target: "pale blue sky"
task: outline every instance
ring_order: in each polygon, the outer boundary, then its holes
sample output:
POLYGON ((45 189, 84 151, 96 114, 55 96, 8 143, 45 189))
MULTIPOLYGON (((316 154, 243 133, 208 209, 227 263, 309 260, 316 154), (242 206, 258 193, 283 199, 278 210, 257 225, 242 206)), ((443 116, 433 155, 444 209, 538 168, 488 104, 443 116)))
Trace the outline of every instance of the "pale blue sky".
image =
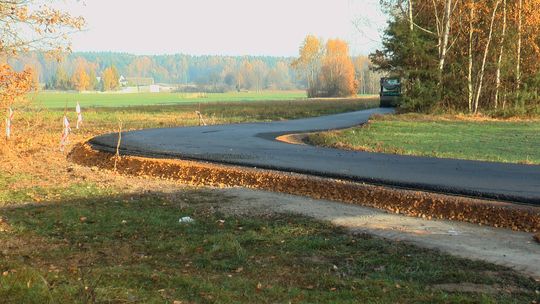
POLYGON ((138 54, 157 54, 172 53, 234 55, 263 55, 292 56, 297 55, 299 45, 308 33, 325 38, 341 38, 349 42, 352 54, 367 54, 378 46, 380 28, 384 25, 385 19, 378 6, 378 0, 193 0, 154 0, 150 1, 128 0, 85 0, 78 3, 65 4, 72 13, 84 16, 88 24, 87 30, 73 36, 73 50, 78 51, 120 51, 138 54), (353 24, 359 20, 361 31, 357 30, 353 24))

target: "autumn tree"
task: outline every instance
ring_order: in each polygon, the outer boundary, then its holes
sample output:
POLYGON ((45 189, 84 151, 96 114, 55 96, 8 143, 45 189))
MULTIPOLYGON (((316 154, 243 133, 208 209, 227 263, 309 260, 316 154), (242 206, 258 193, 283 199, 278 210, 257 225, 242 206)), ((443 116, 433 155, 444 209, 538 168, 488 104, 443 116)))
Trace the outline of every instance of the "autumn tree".
POLYGON ((307 82, 307 87, 308 97, 313 97, 317 94, 316 90, 318 78, 319 73, 321 65, 321 60, 323 53, 323 46, 320 40, 316 37, 312 35, 308 35, 305 39, 300 48, 299 53, 300 54, 299 58, 292 62, 292 67, 300 71, 305 75, 307 82))
POLYGON ((107 91, 116 90, 119 86, 119 75, 117 70, 115 66, 113 66, 106 68, 103 72, 101 82, 102 80, 102 87, 103 91, 107 91))
POLYGON ((353 63, 349 53, 347 42, 337 39, 332 39, 327 41, 324 56, 322 60, 322 64, 320 76, 322 90, 326 93, 322 94, 330 97, 345 97, 355 95, 357 90, 358 84, 355 78, 355 71, 353 63))
POLYGON ((56 73, 52 82, 55 89, 60 90, 67 90, 71 89, 72 84, 70 79, 66 71, 63 67, 64 66, 58 66, 56 73))
POLYGON ((148 56, 144 56, 142 57, 138 57, 128 66, 127 71, 128 75, 132 76, 133 77, 151 77, 154 68, 154 64, 153 60, 149 57, 148 56))
POLYGON ((91 90, 95 90, 97 89, 99 84, 96 76, 95 69, 91 68, 88 74, 89 80, 89 85, 88 89, 91 90))
POLYGON ((34 83, 33 79, 34 79, 33 71, 30 69, 26 69, 22 72, 17 72, 12 69, 9 65, 5 64, 0 64, 0 99, 2 106, 6 108, 17 102, 21 100, 26 93, 33 88, 34 83))
POLYGON ((237 78, 239 81, 239 86, 240 88, 245 87, 243 88, 251 89, 255 88, 256 84, 256 76, 254 70, 253 65, 250 61, 246 60, 244 60, 244 61, 239 72, 239 77, 237 78))
POLYGON ((76 69, 73 73, 71 80, 72 83, 74 87, 77 91, 84 91, 89 89, 90 87, 90 78, 83 65, 79 64, 76 69))
POLYGON ((358 84, 356 80, 356 75, 353 62, 350 56, 347 43, 338 39, 334 39, 328 40, 325 46, 317 37, 308 35, 300 47, 300 56, 292 62, 292 66, 297 70, 303 73, 306 76, 308 97, 337 97, 348 96, 356 94, 358 84))
MULTIPOLYGON (((57 53, 69 50, 69 38, 66 34, 73 30, 81 29, 85 21, 79 17, 73 17, 64 12, 47 5, 39 5, 38 1, 28 0, 0 0, 0 29, 2 36, 0 43, 0 58, 8 59, 16 56, 20 53, 24 53, 33 50, 47 51, 57 53)), ((11 105, 25 95, 27 91, 35 87, 29 77, 33 72, 29 69, 19 72, 14 71, 9 65, 3 63, 0 67, 1 82, 0 87, 0 108, 5 108, 11 105)))
POLYGON ((268 72, 267 80, 267 84, 269 88, 277 90, 282 90, 291 89, 291 77, 289 71, 288 64, 283 61, 279 61, 277 65, 268 72))
POLYGON ((265 88, 266 84, 266 79, 268 72, 268 68, 264 62, 260 60, 256 60, 252 63, 253 71, 253 75, 254 87, 256 91, 260 91, 265 88))

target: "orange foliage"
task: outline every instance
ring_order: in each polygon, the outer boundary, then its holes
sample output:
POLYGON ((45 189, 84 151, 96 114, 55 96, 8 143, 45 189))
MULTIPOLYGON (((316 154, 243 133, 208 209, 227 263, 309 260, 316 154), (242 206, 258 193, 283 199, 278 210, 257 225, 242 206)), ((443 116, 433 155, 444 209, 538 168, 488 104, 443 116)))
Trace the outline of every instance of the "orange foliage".
POLYGON ((108 91, 117 89, 119 86, 119 76, 117 71, 115 67, 110 67, 106 69, 105 69, 102 76, 103 88, 104 91, 108 91))
POLYGON ((317 92, 317 85, 316 80, 319 72, 320 66, 320 61, 323 49, 322 42, 316 37, 312 35, 308 35, 303 42, 299 52, 300 57, 291 63, 292 67, 303 72, 306 76, 308 87, 308 97, 315 97, 317 92))
POLYGON ((293 61, 292 67, 305 73, 308 85, 308 97, 345 97, 355 95, 357 91, 358 85, 356 78, 355 68, 352 60, 349 54, 349 48, 345 41, 338 39, 328 39, 325 48, 317 37, 308 34, 300 48, 300 57, 293 61))
POLYGON ((35 81, 34 74, 31 68, 27 68, 21 72, 16 72, 8 64, 2 64, 0 67, 0 108, 6 108, 12 105, 16 102, 23 99, 24 95, 33 89, 35 89, 35 81))
POLYGON ((322 61, 322 66, 321 81, 328 95, 334 97, 338 96, 343 97, 354 95, 356 94, 358 83, 355 78, 355 68, 349 53, 347 42, 337 39, 330 39, 326 45, 326 53, 322 61))
POLYGON ((83 66, 79 64, 73 74, 72 78, 72 82, 74 86, 77 91, 83 91, 89 89, 90 85, 90 78, 85 69, 84 66, 83 66))

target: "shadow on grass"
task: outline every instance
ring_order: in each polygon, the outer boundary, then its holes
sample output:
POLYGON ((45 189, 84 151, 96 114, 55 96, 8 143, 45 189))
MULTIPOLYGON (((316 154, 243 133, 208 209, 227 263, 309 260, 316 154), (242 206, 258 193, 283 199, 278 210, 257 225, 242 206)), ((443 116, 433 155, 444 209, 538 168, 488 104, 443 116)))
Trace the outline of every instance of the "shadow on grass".
POLYGON ((535 293, 540 287, 537 283, 503 267, 453 257, 430 250, 362 235, 352 235, 328 224, 297 216, 278 214, 239 217, 219 213, 219 205, 234 203, 234 198, 199 190, 184 190, 173 193, 149 193, 133 195, 121 195, 97 193, 66 200, 53 201, 44 204, 0 209, 6 232, 0 232, 1 257, 0 264, 0 299, 5 303, 84 303, 107 302, 171 303, 175 301, 213 303, 307 302, 314 303, 400 302, 405 303, 527 303, 539 298, 535 293), (435 284, 468 283, 477 287, 477 293, 449 292, 436 289, 435 284), (187 215, 195 220, 191 223, 180 223, 179 219, 187 215))

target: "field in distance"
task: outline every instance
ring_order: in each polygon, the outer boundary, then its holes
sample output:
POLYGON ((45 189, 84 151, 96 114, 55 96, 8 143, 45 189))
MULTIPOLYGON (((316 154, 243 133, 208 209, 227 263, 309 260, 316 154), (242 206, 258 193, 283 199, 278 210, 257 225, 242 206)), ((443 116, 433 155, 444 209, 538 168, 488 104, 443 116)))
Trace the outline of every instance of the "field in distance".
POLYGON ((92 92, 86 93, 70 92, 42 91, 38 93, 31 94, 29 97, 34 103, 42 105, 47 108, 63 108, 67 105, 70 106, 78 101, 84 107, 114 107, 131 106, 154 105, 170 105, 186 103, 225 102, 258 101, 270 101, 306 99, 306 91, 273 91, 251 92, 204 93, 110 93, 92 92))

